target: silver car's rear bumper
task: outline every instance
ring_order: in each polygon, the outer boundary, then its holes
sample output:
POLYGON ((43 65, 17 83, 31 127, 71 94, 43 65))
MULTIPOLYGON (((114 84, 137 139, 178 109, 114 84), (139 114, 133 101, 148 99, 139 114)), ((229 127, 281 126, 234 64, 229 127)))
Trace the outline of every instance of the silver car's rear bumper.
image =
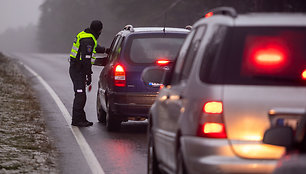
POLYGON ((185 136, 181 138, 181 146, 184 159, 188 173, 196 174, 211 173, 272 173, 274 169, 276 164, 276 160, 267 160, 247 159, 241 158, 236 156, 233 152, 231 148, 227 139, 213 139, 197 137, 185 136))

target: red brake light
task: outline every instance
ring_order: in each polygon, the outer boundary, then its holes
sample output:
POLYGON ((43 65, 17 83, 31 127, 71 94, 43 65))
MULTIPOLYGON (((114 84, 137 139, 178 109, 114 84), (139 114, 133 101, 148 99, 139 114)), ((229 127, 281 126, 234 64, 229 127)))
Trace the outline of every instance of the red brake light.
POLYGON ((167 65, 171 62, 170 61, 166 59, 161 59, 156 61, 157 64, 162 66, 167 65))
POLYGON ((223 111, 223 106, 222 102, 214 101, 209 102, 205 103, 203 109, 204 113, 211 114, 221 114, 223 111))
POLYGON ((210 12, 206 14, 205 17, 205 18, 209 18, 209 17, 213 16, 213 12, 210 12))
POLYGON ((121 65, 119 64, 115 66, 114 71, 114 85, 120 87, 125 87, 126 85, 126 76, 124 67, 121 65))
POLYGON ((123 66, 119 65, 118 64, 115 68, 115 72, 120 73, 120 72, 124 72, 124 70, 123 66))
POLYGON ((287 46, 281 37, 273 36, 255 36, 251 35, 246 38, 244 51, 243 55, 242 74, 250 76, 273 75, 283 72, 289 66, 291 62, 291 58, 292 54, 287 46))
POLYGON ((280 52, 276 50, 261 50, 263 51, 258 51, 256 55, 255 56, 255 62, 257 65, 266 66, 278 66, 283 64, 284 62, 284 55, 280 52))
POLYGON ((223 102, 219 101, 209 101, 204 104, 203 108, 203 112, 201 116, 200 123, 198 129, 198 133, 197 131, 198 136, 209 138, 227 138, 227 136, 223 119, 223 102))
POLYGON ((209 123, 204 123, 202 130, 204 132, 202 132, 204 137, 213 138, 226 138, 227 136, 225 131, 225 127, 223 123, 213 123, 207 122, 209 123))

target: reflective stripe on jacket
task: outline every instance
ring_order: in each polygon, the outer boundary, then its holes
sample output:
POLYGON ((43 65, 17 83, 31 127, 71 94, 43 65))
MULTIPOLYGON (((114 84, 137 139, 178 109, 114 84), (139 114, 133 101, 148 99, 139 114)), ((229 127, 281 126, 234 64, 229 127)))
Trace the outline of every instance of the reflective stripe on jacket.
MULTIPOLYGON (((75 58, 76 58, 77 55, 79 50, 80 44, 80 40, 84 38, 92 38, 94 42, 95 45, 94 46, 92 54, 92 59, 96 59, 95 55, 96 53, 97 41, 93 34, 82 31, 83 32, 80 32, 77 36, 75 41, 74 42, 71 50, 70 57, 75 58)), ((82 60, 81 56, 80 55, 80 60, 82 60)), ((93 60, 92 62, 94 62, 93 60)))

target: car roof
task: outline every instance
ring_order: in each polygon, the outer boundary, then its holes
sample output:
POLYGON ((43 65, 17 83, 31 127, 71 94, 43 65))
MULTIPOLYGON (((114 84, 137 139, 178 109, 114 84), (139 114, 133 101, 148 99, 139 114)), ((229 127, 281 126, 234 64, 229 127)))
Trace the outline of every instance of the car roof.
POLYGON ((181 28, 165 27, 137 27, 129 30, 125 29, 120 31, 117 35, 121 35, 126 36, 132 34, 149 33, 187 33, 191 31, 183 28, 181 28))
POLYGON ((235 20, 235 24, 238 25, 263 25, 272 26, 270 25, 277 26, 282 26, 286 25, 293 26, 305 26, 306 24, 306 14, 302 14, 282 13, 250 13, 252 14, 238 16, 235 20))
POLYGON ((306 26, 306 14, 304 13, 249 13, 247 14, 240 14, 236 17, 232 17, 224 15, 215 15, 211 17, 207 18, 203 18, 196 22, 193 27, 195 27, 204 23, 206 24, 209 23, 218 23, 230 26, 289 26, 306 26))

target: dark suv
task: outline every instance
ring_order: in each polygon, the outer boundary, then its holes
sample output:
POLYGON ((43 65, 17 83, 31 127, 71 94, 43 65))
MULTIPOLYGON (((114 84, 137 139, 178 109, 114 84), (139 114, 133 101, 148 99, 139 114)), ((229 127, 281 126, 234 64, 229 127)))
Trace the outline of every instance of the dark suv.
POLYGON ((149 109, 154 101, 159 89, 160 84, 151 83, 149 86, 144 85, 140 77, 144 68, 155 64, 159 64, 162 66, 169 66, 171 62, 175 57, 185 38, 189 31, 189 30, 181 28, 170 28, 154 27, 134 28, 130 25, 128 25, 116 35, 111 45, 107 59, 107 62, 100 74, 98 85, 97 100, 97 116, 99 121, 106 124, 107 129, 110 131, 119 129, 121 122, 131 120, 146 120, 149 109))

